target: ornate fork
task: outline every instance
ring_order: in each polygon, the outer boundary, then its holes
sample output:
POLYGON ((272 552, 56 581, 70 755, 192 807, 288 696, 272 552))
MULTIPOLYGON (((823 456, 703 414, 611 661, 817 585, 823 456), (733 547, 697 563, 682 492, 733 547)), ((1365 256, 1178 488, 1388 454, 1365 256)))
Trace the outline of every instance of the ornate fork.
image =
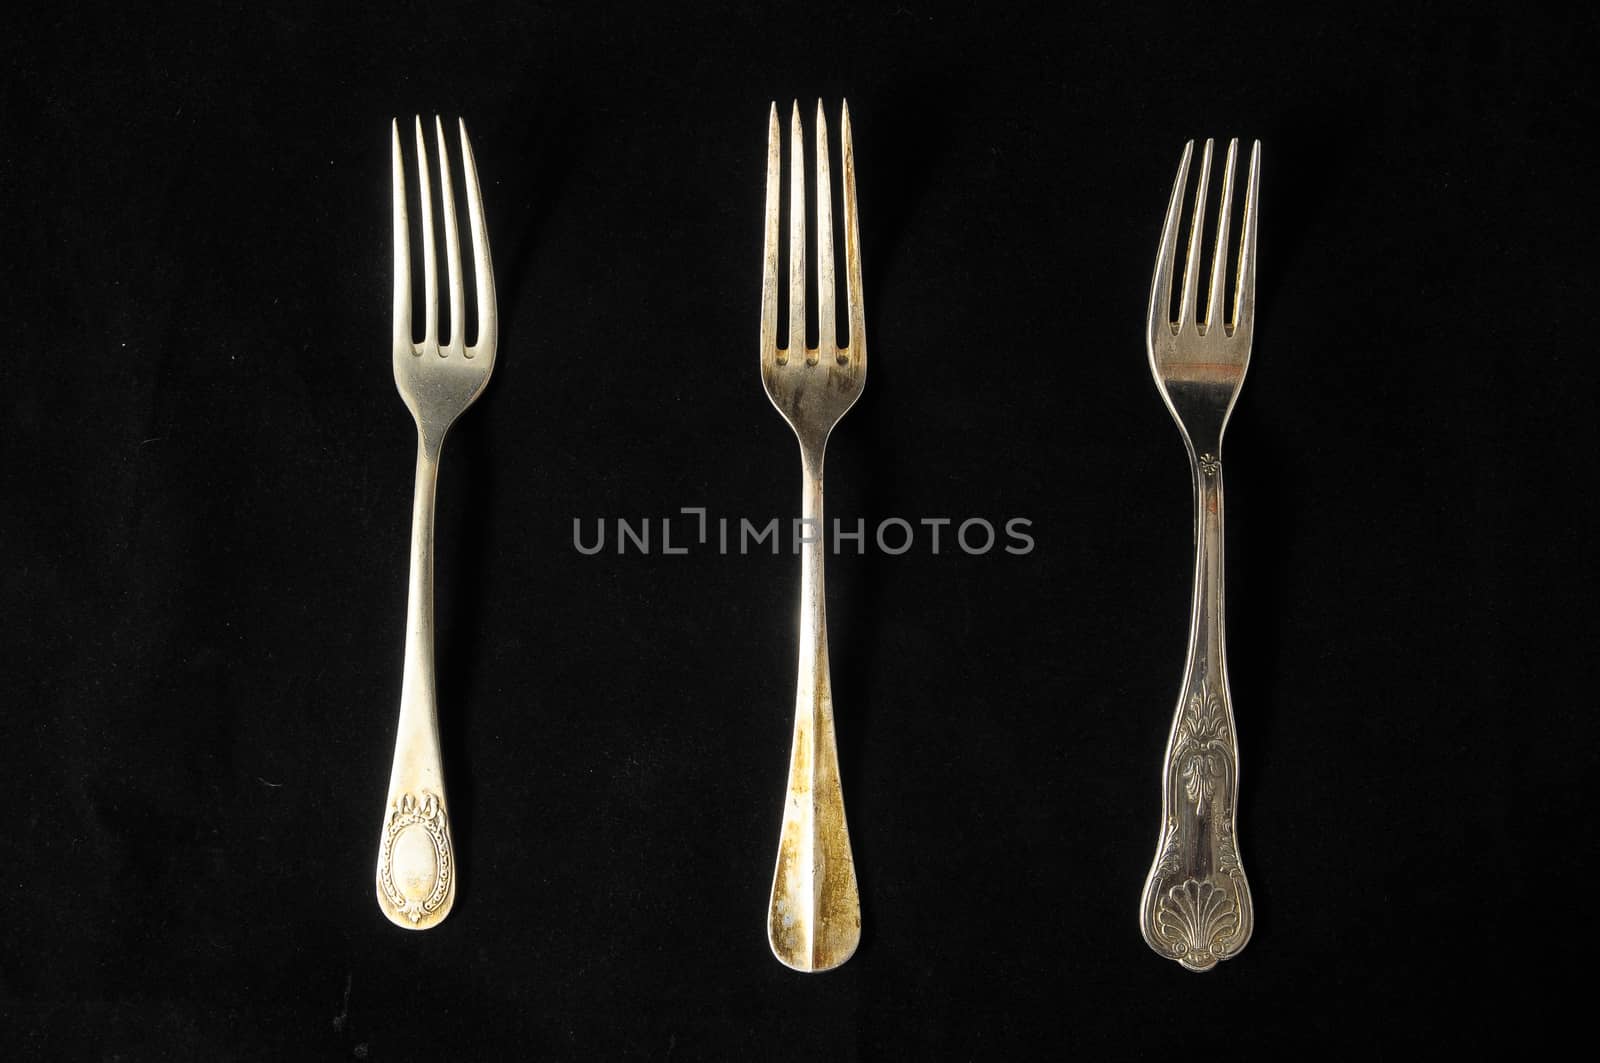
POLYGON ((423 343, 413 342, 408 219, 403 157, 397 121, 392 125, 394 280, 393 309, 393 371, 398 390, 416 420, 418 436, 404 668, 397 737, 376 873, 377 900, 384 914, 398 926, 421 931, 442 921, 453 906, 457 877, 439 745, 434 664, 433 563, 435 493, 439 458, 446 433, 459 415, 481 394, 493 369, 497 337, 496 301, 478 177, 464 122, 458 124, 474 260, 478 329, 477 344, 466 346, 459 240, 451 176, 442 124, 436 116, 435 125, 450 301, 450 339, 441 347, 438 334, 436 259, 427 153, 420 117, 415 129, 426 305, 423 343))
POLYGON ((803 471, 801 597, 796 709, 787 795, 768 918, 768 939, 776 958, 793 969, 810 972, 836 968, 854 953, 860 938, 859 900, 839 777, 827 650, 824 577, 823 466, 826 439, 863 390, 867 364, 852 138, 847 103, 842 108, 843 204, 849 326, 848 347, 837 346, 831 188, 825 119, 820 99, 816 115, 818 349, 806 347, 804 138, 797 101, 791 119, 789 279, 789 335, 786 348, 777 347, 781 161, 779 124, 775 102, 770 110, 760 361, 764 390, 799 439, 803 471))
POLYGON ((1163 765, 1163 819, 1155 857, 1141 900, 1140 921, 1144 938, 1154 950, 1193 971, 1205 971, 1243 950, 1254 924, 1250 894, 1235 840, 1238 761, 1225 660, 1221 440, 1249 362, 1253 327, 1260 144, 1254 143, 1244 208, 1232 324, 1225 322, 1223 304, 1237 140, 1229 142, 1205 318, 1197 324, 1197 294, 1212 141, 1206 141, 1200 170, 1177 323, 1170 321, 1171 286, 1182 203, 1194 142, 1184 150, 1167 213, 1152 284, 1147 327, 1148 355, 1157 386, 1180 430, 1191 462, 1195 499, 1195 571, 1189 643, 1183 681, 1163 765))

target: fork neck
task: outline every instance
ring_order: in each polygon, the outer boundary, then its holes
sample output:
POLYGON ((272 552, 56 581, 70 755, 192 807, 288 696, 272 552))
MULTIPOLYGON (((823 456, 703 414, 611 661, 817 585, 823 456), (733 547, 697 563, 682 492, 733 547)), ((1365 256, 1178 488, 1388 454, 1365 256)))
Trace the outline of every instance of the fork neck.
POLYGON ((803 674, 810 661, 822 660, 819 685, 826 684, 825 560, 827 543, 823 501, 823 464, 825 445, 807 446, 803 441, 801 447, 803 479, 800 534, 801 580, 800 652, 803 674))
POLYGON ((808 483, 814 479, 820 485, 822 478, 827 438, 823 436, 820 440, 801 437, 797 434, 800 448, 803 471, 808 483))
POLYGON ((401 718, 395 763, 397 778, 403 764, 413 761, 425 765, 437 763, 438 746, 434 650, 434 525, 439 443, 419 434, 415 480, 407 618, 401 700, 401 718))
POLYGON ((418 439, 419 463, 425 456, 435 467, 435 474, 448 428, 427 427, 419 419, 418 426, 418 439))
POLYGON ((1224 603, 1224 513, 1220 448, 1191 452, 1191 467, 1195 504, 1195 564, 1189 654, 1191 673, 1210 675, 1216 683, 1226 681, 1224 603))

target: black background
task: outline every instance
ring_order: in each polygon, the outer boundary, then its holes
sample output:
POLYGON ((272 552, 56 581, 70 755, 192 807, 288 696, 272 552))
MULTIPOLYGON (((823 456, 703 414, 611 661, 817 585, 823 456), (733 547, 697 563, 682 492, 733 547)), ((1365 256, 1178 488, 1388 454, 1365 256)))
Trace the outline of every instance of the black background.
POLYGON ((3 552, 5 858, 0 863, 0 1044, 10 1058, 1007 1058, 1052 1044, 1110 1056, 1346 1043, 1378 1054, 1517 1024, 1512 1008, 1471 1009, 1482 981, 1562 950, 1532 925, 1577 883, 1582 833, 1546 840, 1594 750, 1583 475, 1594 458, 1594 26, 1545 11, 1362 16, 1265 5, 1186 14, 987 6, 944 11, 913 1, 872 9, 395 4, 361 17, 307 7, 147 14, 58 3, 16 20, 4 45, 0 537, 3 552), (578 556, 573 519, 794 516, 800 499, 796 444, 761 392, 755 352, 767 105, 852 104, 872 358, 869 386, 830 446, 830 517, 1032 519, 1031 556, 867 552, 830 565, 832 659, 844 782, 863 897, 863 946, 840 971, 801 977, 771 959, 763 930, 792 720, 797 564, 791 556, 578 556), (1239 959, 1198 977, 1149 953, 1134 916, 1159 817, 1157 773, 1182 662, 1191 564, 1189 470, 1148 371, 1141 332, 1159 223, 1184 141, 1208 136, 1262 139, 1259 306, 1253 363, 1228 435, 1230 662, 1244 767, 1239 839, 1259 910, 1254 942, 1239 959), (371 884, 398 698, 414 442, 389 369, 389 119, 465 115, 484 184, 503 326, 494 381, 452 435, 441 474, 438 575, 441 724, 461 870, 456 910, 436 931, 407 935, 381 918, 371 884))

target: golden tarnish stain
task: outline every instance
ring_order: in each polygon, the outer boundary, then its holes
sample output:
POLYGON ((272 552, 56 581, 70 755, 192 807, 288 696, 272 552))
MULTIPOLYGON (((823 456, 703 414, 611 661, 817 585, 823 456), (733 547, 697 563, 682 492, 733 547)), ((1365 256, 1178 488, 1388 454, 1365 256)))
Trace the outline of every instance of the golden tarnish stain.
POLYGON ((793 969, 810 972, 831 969, 849 960, 860 940, 859 898, 840 785, 831 701, 825 687, 811 712, 798 712, 787 797, 769 916, 769 939, 776 958, 793 969))
POLYGON ((1238 364, 1219 362, 1186 361, 1169 354, 1162 359, 1161 371, 1166 383, 1208 384, 1222 386, 1236 386, 1242 377, 1244 371, 1238 364))

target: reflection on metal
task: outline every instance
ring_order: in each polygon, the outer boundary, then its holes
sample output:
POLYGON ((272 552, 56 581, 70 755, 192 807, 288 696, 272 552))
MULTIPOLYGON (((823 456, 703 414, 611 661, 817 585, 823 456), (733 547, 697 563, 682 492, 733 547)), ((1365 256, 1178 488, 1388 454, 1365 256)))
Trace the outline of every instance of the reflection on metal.
POLYGON ((446 434, 458 416, 482 393, 493 367, 497 343, 497 314, 492 271, 478 176, 463 122, 459 133, 473 254, 478 332, 475 345, 465 344, 464 292, 454 192, 442 123, 434 119, 450 304, 450 336, 442 345, 438 333, 436 257, 426 142, 420 117, 415 124, 426 308, 423 341, 414 343, 408 217, 404 162, 397 122, 392 124, 394 275, 393 318, 393 372, 399 392, 416 420, 418 438, 406 635, 400 713, 376 877, 378 906, 399 927, 421 930, 437 925, 451 911, 456 891, 455 855, 449 826, 438 735, 434 662, 433 560, 435 494, 439 457, 446 434))
POLYGON ((802 463, 802 516, 818 533, 803 543, 800 589, 799 669, 788 787, 768 917, 768 938, 776 958, 793 969, 810 972, 835 968, 852 956, 861 937, 859 896, 840 786, 827 648, 824 578, 823 459, 829 433, 862 393, 867 364, 853 151, 848 106, 841 108, 841 141, 848 330, 847 346, 838 347, 830 167, 825 119, 820 100, 816 114, 818 348, 806 346, 804 142, 798 103, 792 111, 790 145, 789 334, 786 347, 778 347, 778 296, 780 265, 781 132, 775 103, 770 111, 760 363, 765 392, 798 438, 802 463))
POLYGON ((1225 658, 1221 439, 1248 365, 1253 336, 1260 144, 1253 147, 1244 206, 1232 320, 1225 320, 1224 299, 1237 141, 1229 143, 1204 319, 1198 319, 1198 296, 1212 141, 1206 141, 1201 165, 1177 322, 1170 320, 1171 292, 1183 200, 1194 143, 1185 148, 1170 202, 1154 272, 1147 325, 1149 360, 1156 384, 1182 434, 1191 462, 1194 487, 1196 560, 1187 664, 1163 764, 1162 823, 1154 863, 1145 884, 1140 913, 1143 936, 1152 949, 1194 971, 1204 971, 1237 954, 1248 942, 1254 922, 1250 894, 1235 840, 1238 761, 1225 658))

